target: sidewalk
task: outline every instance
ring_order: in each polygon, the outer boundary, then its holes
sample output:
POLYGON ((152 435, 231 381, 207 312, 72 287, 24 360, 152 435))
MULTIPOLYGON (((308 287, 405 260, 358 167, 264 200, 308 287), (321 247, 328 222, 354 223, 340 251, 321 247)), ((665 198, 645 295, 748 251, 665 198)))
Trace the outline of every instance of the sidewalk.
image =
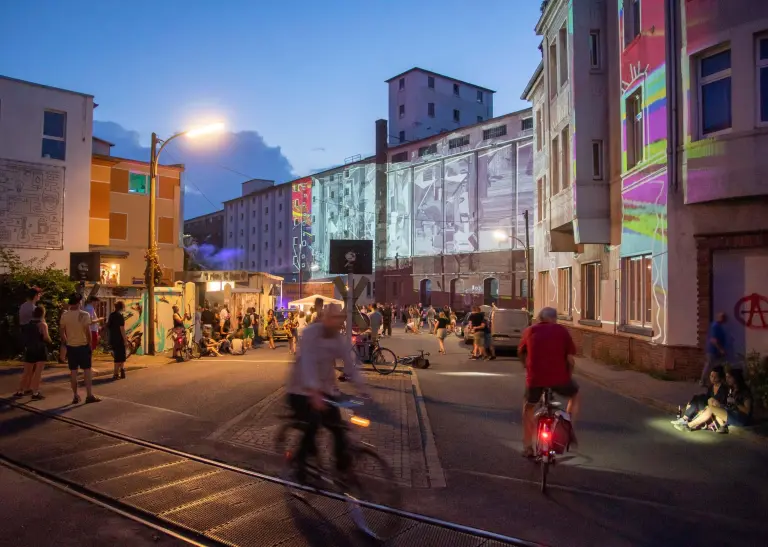
MULTIPOLYGON (((445 486, 445 480, 434 445, 432 434, 425 411, 419 408, 420 391, 417 378, 406 369, 385 376, 363 369, 364 381, 370 392, 372 400, 364 405, 357 413, 370 420, 370 426, 366 428, 353 427, 351 434, 356 435, 361 440, 374 446, 379 455, 392 467, 396 479, 402 486, 420 488, 437 488, 445 486)), ((272 455, 277 454, 274 442, 276 432, 285 422, 279 417, 286 414, 284 388, 281 388, 221 428, 209 438, 214 440, 272 455)), ((318 439, 319 454, 332 455, 332 439, 329 431, 321 430, 318 439)), ((354 386, 343 382, 340 386, 343 395, 351 396, 357 395, 354 386)), ((376 468, 363 472, 376 476, 376 468)))
MULTIPOLYGON (((692 396, 703 391, 696 382, 684 381, 666 381, 655 378, 646 373, 613 366, 608 364, 604 364, 588 358, 576 357, 576 374, 583 376, 611 391, 671 414, 676 414, 679 406, 685 406, 692 396)), ((758 416, 758 420, 756 424, 748 428, 733 428, 734 432, 762 442, 768 442, 768 422, 758 416)))

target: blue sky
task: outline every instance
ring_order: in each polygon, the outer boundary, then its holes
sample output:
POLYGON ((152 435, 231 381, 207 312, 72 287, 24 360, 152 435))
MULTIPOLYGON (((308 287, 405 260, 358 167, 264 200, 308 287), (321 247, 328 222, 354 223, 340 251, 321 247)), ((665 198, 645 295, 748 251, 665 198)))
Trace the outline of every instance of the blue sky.
POLYGON ((144 154, 152 130, 163 136, 205 120, 224 120, 232 134, 216 141, 173 149, 164 162, 182 161, 188 165, 186 217, 210 211, 222 200, 239 195, 239 182, 248 177, 274 178, 279 182, 343 162, 345 157, 373 152, 374 120, 387 117, 387 88, 383 80, 416 65, 496 90, 495 115, 526 107, 519 97, 540 58, 533 28, 539 16, 540 0, 491 0, 478 4, 457 0, 353 0, 296 1, 226 0, 217 3, 203 0, 28 0, 1 2, 0 17, 4 22, 0 40, 0 74, 92 94, 97 101, 95 134, 117 142, 114 155, 144 154))

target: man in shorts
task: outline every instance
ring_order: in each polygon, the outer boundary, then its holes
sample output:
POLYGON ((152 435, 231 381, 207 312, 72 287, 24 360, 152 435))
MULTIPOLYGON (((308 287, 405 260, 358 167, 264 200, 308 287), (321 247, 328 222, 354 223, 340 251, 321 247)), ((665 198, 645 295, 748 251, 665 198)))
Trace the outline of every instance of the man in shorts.
POLYGON ((124 308, 124 302, 117 301, 113 312, 108 317, 107 325, 109 340, 113 355, 114 361, 114 367, 113 380, 126 379, 125 367, 125 363, 127 359, 128 339, 125 330, 125 322, 123 314, 124 308))
MULTIPOLYGON (((574 357, 576 350, 574 343, 567 329, 557 323, 557 311, 550 307, 545 307, 539 312, 538 322, 525 330, 518 349, 518 354, 526 367, 526 380, 525 401, 523 413, 523 457, 534 457, 533 442, 534 432, 536 428, 535 409, 546 388, 550 388, 553 392, 569 399, 567 410, 573 425, 579 408, 579 387, 572 378, 575 362, 574 357)), ((571 444, 576 444, 576 437, 572 435, 571 444)))
POLYGON ((99 398, 95 397, 92 392, 92 369, 91 330, 92 320, 89 313, 81 309, 82 298, 80 294, 75 293, 68 299, 69 309, 62 314, 60 321, 60 335, 67 349, 67 357, 70 373, 71 386, 74 395, 72 404, 78 404, 81 400, 78 394, 78 381, 77 374, 78 368, 83 370, 87 395, 85 402, 90 403, 100 402, 99 398))

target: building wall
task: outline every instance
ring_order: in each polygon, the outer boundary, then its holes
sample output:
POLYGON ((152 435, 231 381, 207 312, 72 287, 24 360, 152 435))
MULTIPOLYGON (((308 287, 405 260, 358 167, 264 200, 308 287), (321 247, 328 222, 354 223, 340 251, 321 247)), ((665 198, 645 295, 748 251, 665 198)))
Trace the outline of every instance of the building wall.
MULTIPOLYGON (((149 222, 148 163, 112 157, 96 156, 92 161, 90 208, 89 241, 91 250, 102 252, 104 268, 109 272, 118 272, 119 285, 144 284, 145 254, 148 244, 149 222), (135 180, 142 180, 146 191, 137 191, 135 180), (128 252, 127 257, 122 258, 112 255, 112 251, 128 252)), ((183 194, 181 180, 183 168, 160 166, 158 170, 156 209, 156 236, 158 244, 159 263, 166 281, 174 281, 176 273, 183 272, 183 249, 181 243, 183 194)))
POLYGON ((224 211, 220 210, 213 213, 192 218, 184 221, 184 234, 189 235, 200 245, 207 244, 212 245, 215 250, 219 250, 223 248, 224 240, 224 211))
POLYGON ((0 200, 0 212, 5 212, 0 222, 0 245, 11 248, 26 260, 46 255, 57 267, 69 270, 69 253, 88 251, 89 228, 87 223, 90 191, 93 103, 91 96, 0 77, 0 185, 9 187, 0 200), (66 154, 64 161, 42 157, 43 119, 45 109, 66 113, 66 154), (18 201, 15 196, 24 196, 18 201))
POLYGON ((391 145, 400 145, 399 132, 404 130, 406 141, 413 141, 429 137, 445 131, 453 131, 460 127, 478 123, 478 117, 487 120, 493 117, 493 93, 473 86, 443 77, 420 71, 412 71, 401 77, 405 79, 405 89, 399 89, 399 77, 389 82, 389 141, 391 145), (428 116, 428 103, 435 103, 435 117, 428 116), (432 76, 436 79, 434 89, 428 87, 428 76, 432 76), (460 110, 460 122, 454 121, 453 114, 454 109, 460 110), (459 97, 454 94, 453 83, 459 83, 459 97), (401 119, 399 112, 399 105, 405 105, 405 114, 401 119), (479 103, 476 98, 479 90, 483 95, 483 102, 479 103))

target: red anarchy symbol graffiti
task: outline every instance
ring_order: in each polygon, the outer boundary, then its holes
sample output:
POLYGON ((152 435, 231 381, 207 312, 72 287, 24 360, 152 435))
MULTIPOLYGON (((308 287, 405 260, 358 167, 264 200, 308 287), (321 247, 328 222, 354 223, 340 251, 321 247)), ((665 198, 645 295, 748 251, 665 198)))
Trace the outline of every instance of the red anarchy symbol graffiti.
POLYGON ((738 300, 734 308, 734 318, 741 324, 748 328, 768 330, 768 297, 753 293, 738 300))

